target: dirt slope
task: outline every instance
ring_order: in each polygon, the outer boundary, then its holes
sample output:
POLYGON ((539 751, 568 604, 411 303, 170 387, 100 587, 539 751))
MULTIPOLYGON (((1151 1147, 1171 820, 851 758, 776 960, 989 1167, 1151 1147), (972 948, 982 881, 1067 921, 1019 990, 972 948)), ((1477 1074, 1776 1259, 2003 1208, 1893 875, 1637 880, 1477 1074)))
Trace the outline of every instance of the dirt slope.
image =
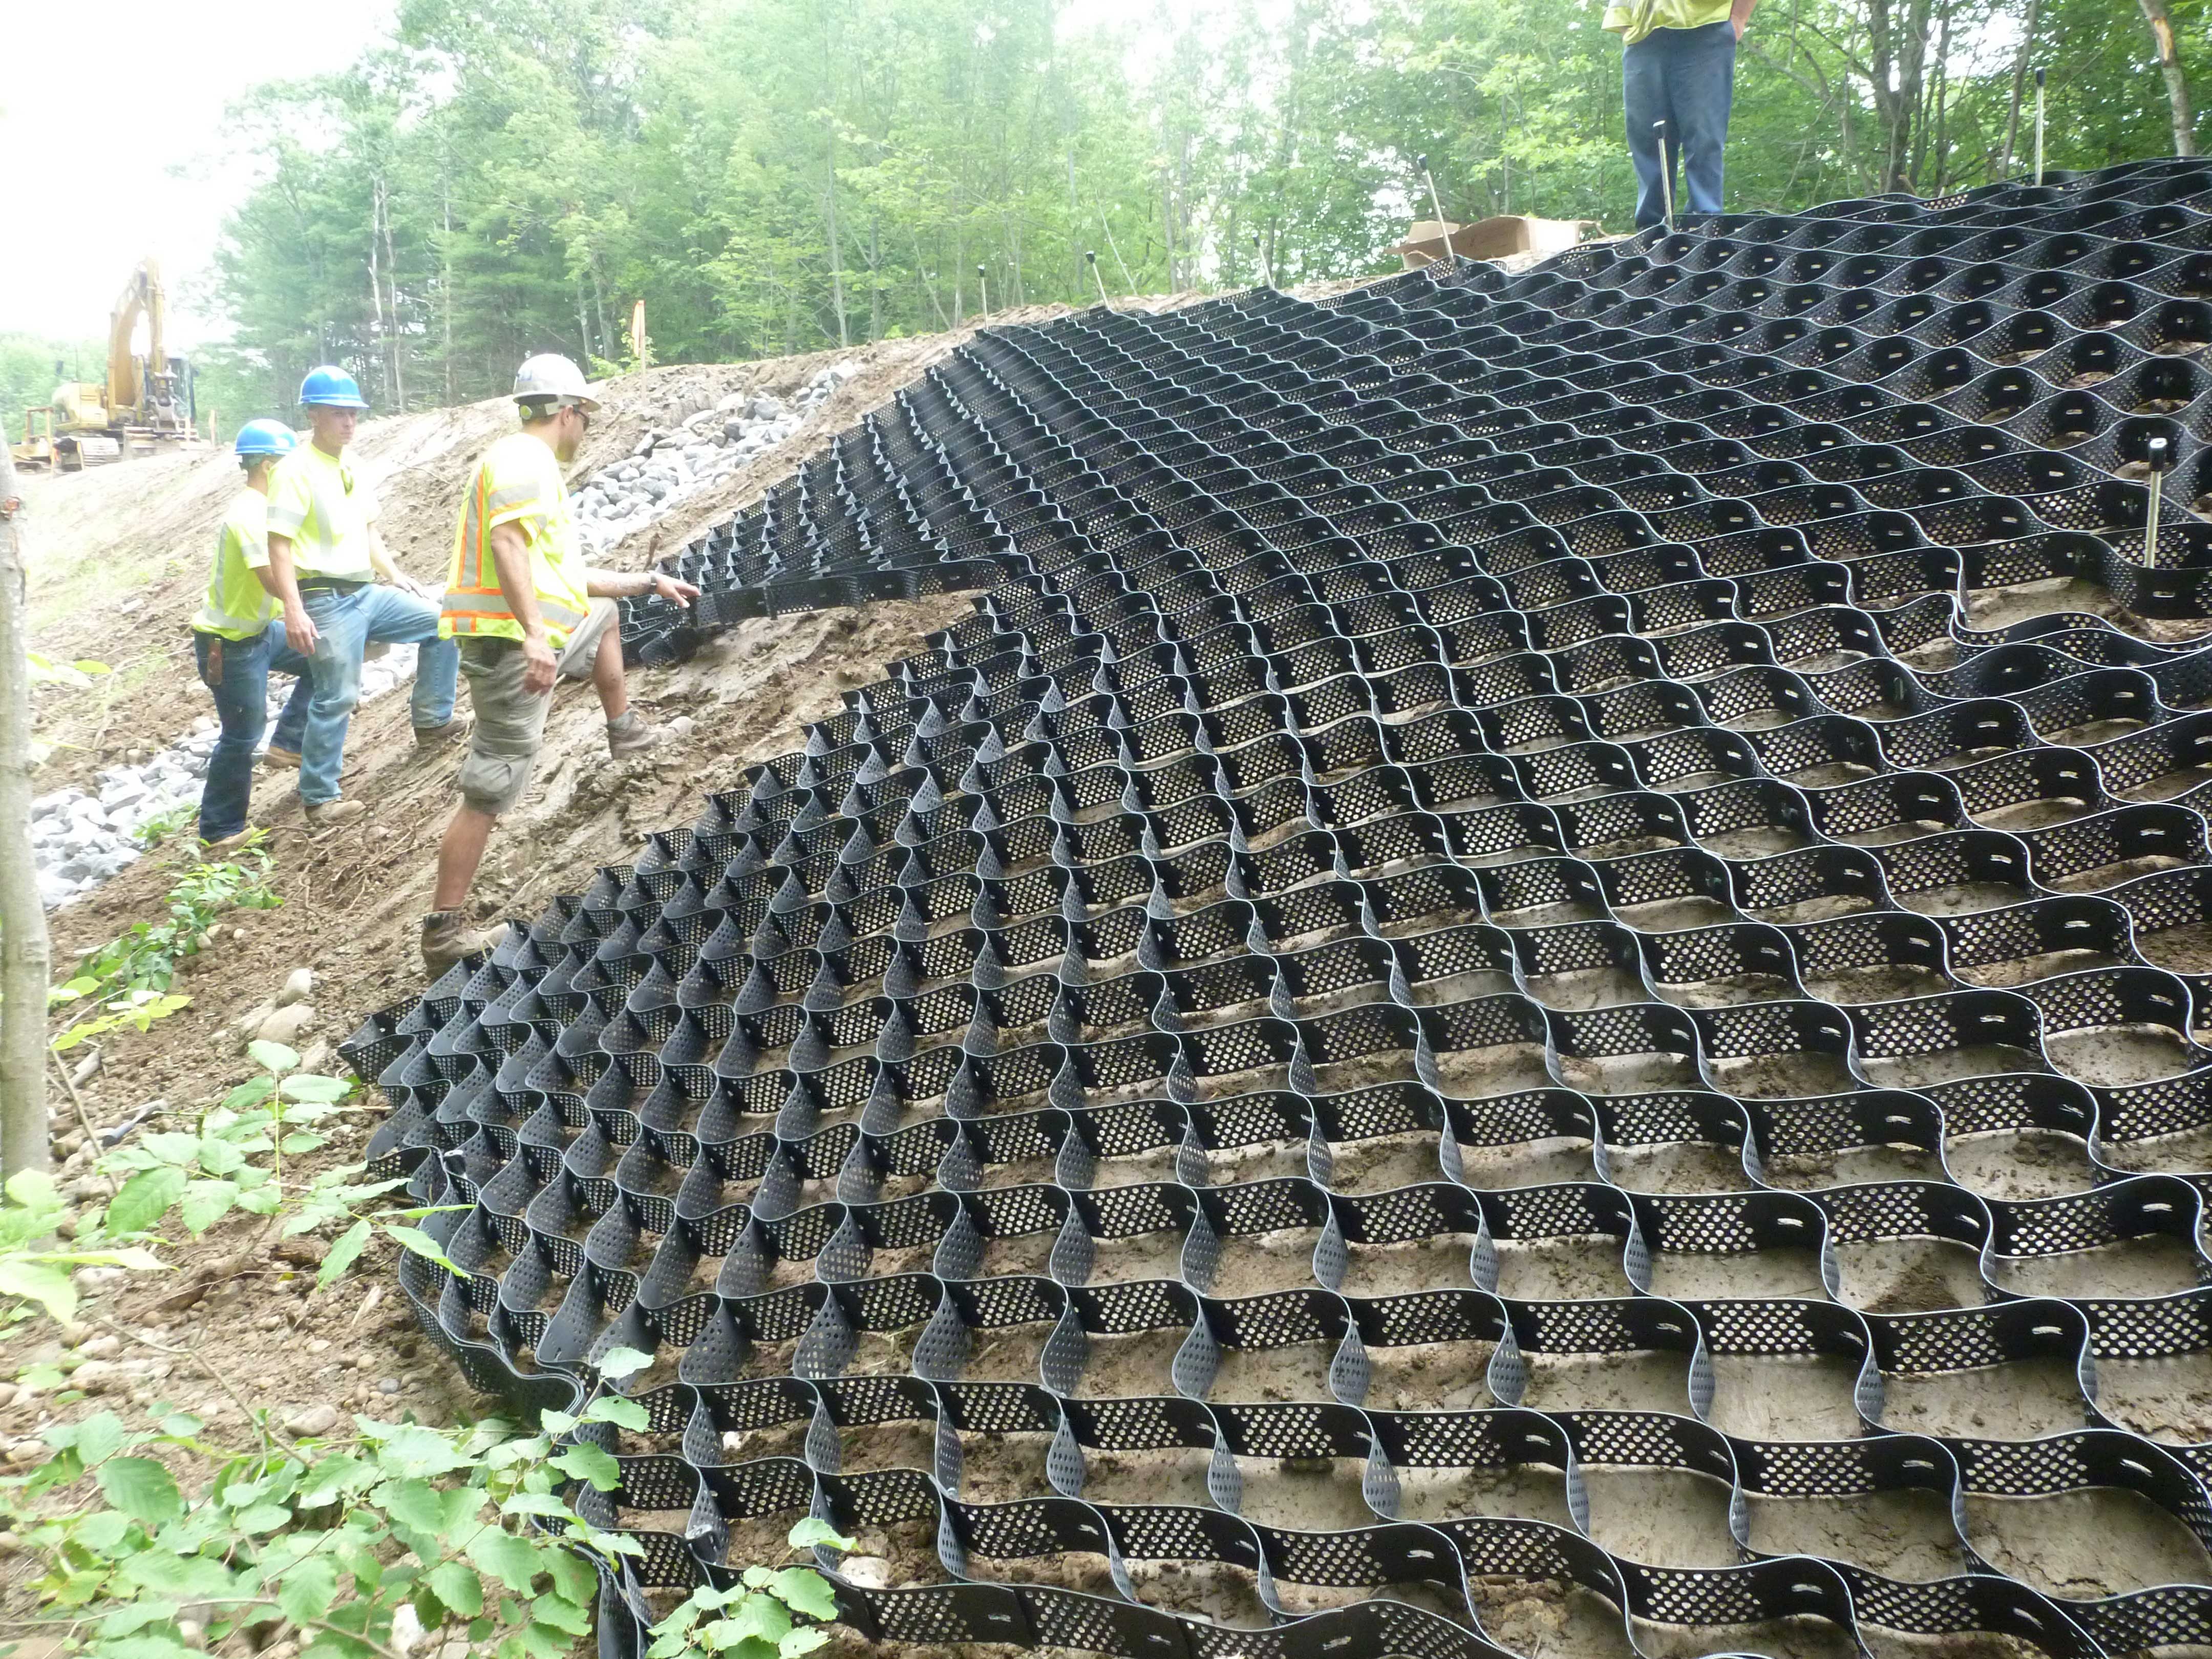
MULTIPOLYGON (((177 981, 191 1006, 149 1030, 109 1040, 78 1103, 57 1097, 58 1163, 81 1122, 105 1128, 155 1101, 179 1115, 198 1112, 251 1073, 236 1024, 301 966, 314 969, 316 1018, 300 1044, 337 1043, 368 1015, 421 989, 416 933, 428 902, 436 842, 452 811, 453 757, 417 757, 404 696, 392 694, 357 712, 348 744, 344 791, 371 806, 366 819, 314 838, 307 833, 289 774, 257 779, 253 819, 270 827, 279 908, 231 912, 222 938, 177 981)), ((534 915, 554 893, 581 889, 598 866, 628 860, 646 833, 693 821, 708 792, 735 786, 743 766, 799 747, 803 726, 972 609, 969 595, 746 623, 677 668, 632 671, 631 698, 650 720, 680 728, 657 751, 617 766, 606 758, 600 714, 587 686, 558 693, 536 783, 496 836, 475 893, 481 915, 534 915)), ((194 676, 187 623, 203 588, 209 544, 238 476, 228 456, 202 453, 27 482, 35 649, 61 659, 97 657, 117 670, 86 690, 40 690, 39 727, 59 745, 35 781, 41 792, 88 781, 99 768, 171 742, 212 705, 194 676)), ((331 1291, 308 1297, 309 1276, 268 1258, 256 1224, 237 1216, 169 1253, 179 1271, 132 1280, 88 1299, 86 1316, 210 1356, 250 1403, 283 1413, 314 1403, 436 1422, 491 1408, 414 1332, 381 1244, 331 1291)), ((833 360, 860 366, 785 444, 616 546, 604 562, 636 568, 727 516, 967 338, 967 331, 756 364, 659 368, 613 382, 573 477, 630 453, 640 436, 744 388, 787 396, 833 360)), ((459 491, 477 454, 512 425, 511 404, 494 401, 362 423, 358 447, 383 473, 385 537, 405 568, 441 580, 459 491)), ((159 1398, 201 1413, 217 1431, 246 1428, 227 1395, 191 1364, 125 1345, 130 1367, 84 1402, 63 1407, 0 1382, 0 1457, 26 1457, 41 1424, 106 1407, 127 1415, 159 1398)), ((58 970, 138 921, 162 916, 165 894, 190 856, 179 843, 161 848, 52 917, 58 970)), ((27 1558, 0 1550, 0 1626, 27 1609, 27 1558)), ((0 1347, 0 1380, 63 1351, 64 1339, 19 1336, 0 1347)), ((374 1101, 321 1158, 357 1158, 383 1108, 374 1101)), ((106 1193, 79 1167, 61 1176, 82 1199, 106 1193)), ((999 313, 994 324, 1045 319, 1062 307, 999 313)), ((1201 295, 1139 301, 1164 308, 1201 295)), ((100 1339, 89 1323, 65 1340, 100 1339)))

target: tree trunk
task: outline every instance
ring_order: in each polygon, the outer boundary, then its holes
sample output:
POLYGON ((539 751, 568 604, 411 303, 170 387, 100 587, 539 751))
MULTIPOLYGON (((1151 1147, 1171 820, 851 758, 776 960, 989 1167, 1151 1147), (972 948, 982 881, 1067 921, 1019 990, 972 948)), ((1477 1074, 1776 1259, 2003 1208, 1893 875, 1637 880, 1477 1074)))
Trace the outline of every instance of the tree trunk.
POLYGON ((1080 303, 1085 272, 1081 252, 1082 239, 1079 233, 1079 210, 1074 146, 1071 137, 1066 151, 1066 166, 1069 212, 1067 221, 1067 231, 1075 292, 1080 303))
POLYGON ((384 263, 389 303, 388 313, 392 326, 389 342, 392 361, 391 371, 396 395, 396 410, 404 410, 407 401, 404 331, 400 325, 397 261, 393 244, 388 191, 380 178, 378 185, 384 244, 384 263))
POLYGON ((2179 58, 2166 0, 2138 0, 2152 33, 2169 101, 2176 156, 2191 156, 2197 153, 2193 139, 2193 126, 2188 88, 2179 58))
POLYGON ((443 234, 440 245, 444 404, 449 408, 457 404, 453 322, 453 276, 451 257, 453 230, 450 168, 451 158, 449 144, 441 149, 441 185, 443 234))
POLYGON ((924 270, 927 261, 919 240, 918 230, 910 222, 909 229, 915 256, 915 273, 918 281, 923 282, 941 330, 950 330, 951 323, 945 315, 938 291, 933 273, 924 270))
POLYGON ((380 177, 372 186, 372 217, 368 237, 368 271, 372 295, 374 335, 374 356, 380 361, 383 374, 384 400, 388 410, 393 400, 390 358, 387 351, 380 260, 380 236, 384 186, 380 177))
POLYGON ((879 216, 872 206, 869 217, 870 334, 871 343, 882 340, 884 329, 879 216))
POLYGON ((2041 0, 2029 0, 2021 40, 2013 74, 2002 161, 1997 177, 2008 179, 2012 173, 2016 149, 2021 113, 2041 0))
POLYGON ((28 834, 32 770, 26 628, 26 571, 15 505, 16 489, 12 459, 4 442, 0 444, 0 1178, 26 1169, 46 1170, 51 1164, 45 1069, 46 993, 50 977, 50 944, 44 909, 37 887, 28 834))

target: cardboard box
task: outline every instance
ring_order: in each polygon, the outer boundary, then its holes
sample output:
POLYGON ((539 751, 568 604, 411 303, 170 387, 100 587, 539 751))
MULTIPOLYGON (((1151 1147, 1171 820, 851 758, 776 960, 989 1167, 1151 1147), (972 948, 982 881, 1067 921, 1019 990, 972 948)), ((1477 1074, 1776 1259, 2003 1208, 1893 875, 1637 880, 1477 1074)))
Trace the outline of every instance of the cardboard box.
POLYGON ((1499 216, 1464 226, 1425 220, 1411 224, 1407 240, 1391 250, 1400 255, 1405 269, 1412 270, 1431 263, 1440 256, 1440 244, 1448 237, 1451 252, 1464 258, 1486 261, 1528 252, 1543 258, 1576 246, 1594 226, 1593 222, 1551 220, 1524 216, 1499 216))

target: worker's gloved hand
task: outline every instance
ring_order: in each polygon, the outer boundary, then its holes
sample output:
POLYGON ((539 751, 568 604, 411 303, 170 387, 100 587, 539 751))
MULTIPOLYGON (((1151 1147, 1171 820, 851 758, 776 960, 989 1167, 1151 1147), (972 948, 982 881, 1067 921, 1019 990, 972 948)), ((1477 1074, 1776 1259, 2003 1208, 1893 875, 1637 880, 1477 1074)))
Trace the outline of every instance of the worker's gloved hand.
POLYGON ((523 690, 529 695, 548 695, 554 685, 557 669, 557 658, 543 635, 534 638, 525 638, 521 647, 524 662, 523 690))

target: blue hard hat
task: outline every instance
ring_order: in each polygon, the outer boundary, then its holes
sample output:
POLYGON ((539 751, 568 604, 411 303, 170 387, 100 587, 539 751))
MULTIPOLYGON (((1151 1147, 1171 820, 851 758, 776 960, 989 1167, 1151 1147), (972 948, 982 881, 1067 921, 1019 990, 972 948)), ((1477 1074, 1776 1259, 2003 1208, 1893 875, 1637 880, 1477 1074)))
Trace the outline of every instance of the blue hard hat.
POLYGON ((270 419, 255 419, 244 423, 236 434, 234 453, 241 459, 288 454, 296 447, 295 435, 290 428, 280 422, 270 419))
POLYGON ((368 407, 355 379, 336 367, 325 365, 313 368, 303 380, 298 400, 303 404, 364 410, 368 407))

